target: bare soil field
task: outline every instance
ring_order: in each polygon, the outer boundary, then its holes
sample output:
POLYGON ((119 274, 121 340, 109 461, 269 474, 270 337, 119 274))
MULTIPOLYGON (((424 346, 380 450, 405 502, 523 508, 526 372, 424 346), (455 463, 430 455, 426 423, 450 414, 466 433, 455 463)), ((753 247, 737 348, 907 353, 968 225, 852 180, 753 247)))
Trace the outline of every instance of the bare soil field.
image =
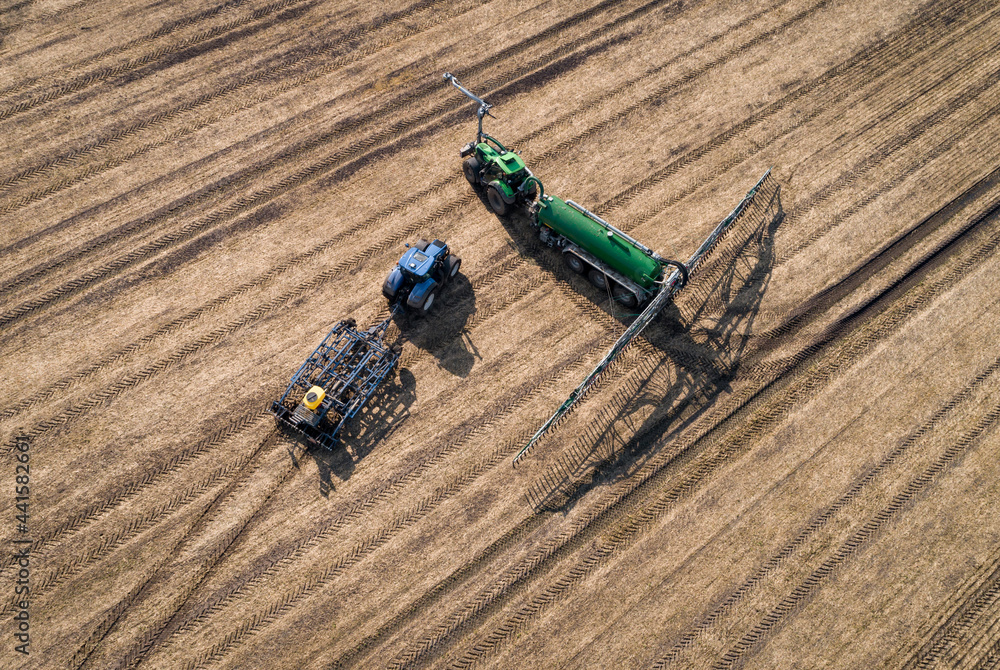
POLYGON ((543 0, 212 0, 6 0, 0 10, 0 370, 2 668, 999 668, 1000 652, 1000 6, 980 0, 769 0, 762 2, 543 0), (532 232, 521 213, 498 218, 463 177, 458 149, 475 137, 475 108, 441 77, 447 71, 495 105, 486 130, 517 150, 550 193, 578 201, 666 256, 685 259, 770 166, 785 215, 744 221, 713 250, 686 287, 563 422, 513 468, 511 459, 635 318, 565 266, 532 232), (277 427, 267 408, 334 323, 349 316, 368 326, 389 315, 379 287, 408 241, 446 239, 464 263, 427 318, 396 317, 389 336, 404 343, 400 368, 329 452, 277 427))

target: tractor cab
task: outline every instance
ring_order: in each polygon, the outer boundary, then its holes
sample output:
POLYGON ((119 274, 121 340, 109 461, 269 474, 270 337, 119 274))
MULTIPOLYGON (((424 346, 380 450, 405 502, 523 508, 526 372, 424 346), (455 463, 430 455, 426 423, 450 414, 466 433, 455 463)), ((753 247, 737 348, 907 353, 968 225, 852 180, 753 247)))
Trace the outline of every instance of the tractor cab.
MULTIPOLYGON (((404 254, 398 263, 401 270, 405 275, 414 280, 422 280, 429 277, 436 261, 436 254, 431 253, 427 253, 415 247, 411 247, 404 254)), ((428 248, 428 252, 432 251, 428 248)))
POLYGON ((449 280, 457 274, 461 260, 452 254, 444 241, 436 239, 432 242, 421 239, 412 247, 408 245, 406 250, 383 284, 383 294, 391 306, 401 305, 408 309, 421 313, 426 313, 434 302, 435 296, 449 280))

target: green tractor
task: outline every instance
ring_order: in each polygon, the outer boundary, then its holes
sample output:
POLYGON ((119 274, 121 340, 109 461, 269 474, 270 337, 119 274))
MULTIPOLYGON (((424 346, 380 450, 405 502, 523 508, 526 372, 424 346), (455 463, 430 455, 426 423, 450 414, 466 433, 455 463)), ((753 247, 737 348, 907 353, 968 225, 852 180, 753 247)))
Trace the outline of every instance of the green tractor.
POLYGON ((478 104, 478 131, 476 140, 465 145, 460 152, 463 161, 463 173, 472 186, 485 186, 488 200, 492 209, 500 216, 506 215, 516 207, 525 207, 534 202, 537 192, 538 181, 518 154, 509 150, 496 139, 483 132, 483 119, 485 115, 493 116, 489 111, 492 106, 459 84, 453 74, 447 73, 443 77, 478 104))

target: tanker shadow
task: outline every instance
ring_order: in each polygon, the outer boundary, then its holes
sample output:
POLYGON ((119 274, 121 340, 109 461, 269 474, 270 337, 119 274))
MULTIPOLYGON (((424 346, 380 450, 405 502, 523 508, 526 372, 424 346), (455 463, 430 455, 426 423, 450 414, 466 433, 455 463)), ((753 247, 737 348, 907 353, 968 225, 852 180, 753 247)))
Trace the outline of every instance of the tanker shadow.
POLYGON ((468 334, 467 322, 476 309, 476 298, 470 281, 466 275, 461 271, 444 287, 427 315, 419 315, 404 311, 397 313, 393 318, 395 325, 403 335, 403 340, 435 356, 438 366, 463 379, 468 376, 477 358, 482 359, 468 334))
MULTIPOLYGON (((567 449, 554 457, 541 476, 528 487, 527 501, 538 510, 567 512, 590 488, 628 478, 709 410, 718 396, 727 391, 738 374, 764 294, 769 284, 774 262, 773 236, 783 217, 779 199, 767 216, 739 227, 739 235, 728 235, 718 254, 711 254, 693 277, 689 289, 695 300, 685 300, 687 317, 672 303, 643 331, 643 337, 664 355, 653 357, 640 353, 634 370, 625 374, 611 400, 583 425, 567 449)), ((570 416, 559 431, 582 424, 570 416)), ((671 463, 684 455, 683 451, 671 457, 671 463)))
POLYGON ((398 373, 383 382, 357 415, 342 428, 338 445, 332 450, 310 444, 301 436, 290 429, 284 429, 287 435, 292 436, 303 448, 298 458, 292 450, 288 451, 294 466, 299 467, 300 456, 307 456, 315 462, 318 470, 319 488, 321 495, 327 498, 331 490, 335 490, 334 478, 344 482, 351 477, 358 463, 374 449, 376 445, 387 440, 396 433, 410 415, 410 408, 416 398, 416 379, 408 369, 399 369, 398 373))

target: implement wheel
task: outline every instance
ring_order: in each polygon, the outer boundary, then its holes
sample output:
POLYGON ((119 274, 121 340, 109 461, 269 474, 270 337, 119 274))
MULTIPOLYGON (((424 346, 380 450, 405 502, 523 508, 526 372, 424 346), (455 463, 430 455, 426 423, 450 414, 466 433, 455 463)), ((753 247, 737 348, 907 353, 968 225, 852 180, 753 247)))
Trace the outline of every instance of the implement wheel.
POLYGON ((492 184, 487 188, 487 196, 490 204, 495 213, 499 216, 505 216, 508 212, 508 206, 498 189, 492 184))

